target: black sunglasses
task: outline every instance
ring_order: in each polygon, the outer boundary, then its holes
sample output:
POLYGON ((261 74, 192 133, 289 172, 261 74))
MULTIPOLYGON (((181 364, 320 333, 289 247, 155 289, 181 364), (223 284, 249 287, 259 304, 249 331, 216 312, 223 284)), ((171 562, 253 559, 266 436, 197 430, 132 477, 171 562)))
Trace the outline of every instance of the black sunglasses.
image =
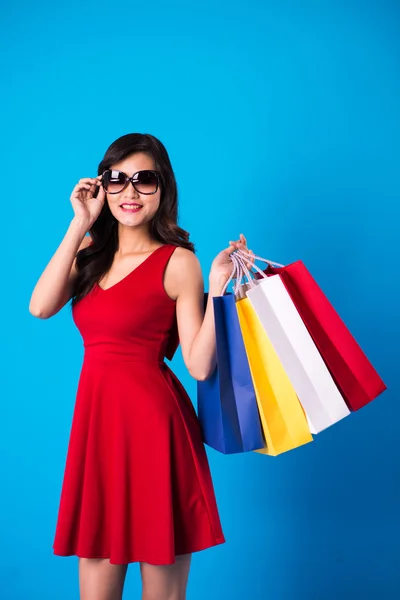
POLYGON ((157 192, 159 184, 159 175, 158 171, 152 170, 143 170, 136 172, 131 178, 122 171, 109 169, 102 173, 102 185, 105 191, 110 194, 116 194, 122 192, 130 182, 137 191, 142 194, 153 194, 157 192))

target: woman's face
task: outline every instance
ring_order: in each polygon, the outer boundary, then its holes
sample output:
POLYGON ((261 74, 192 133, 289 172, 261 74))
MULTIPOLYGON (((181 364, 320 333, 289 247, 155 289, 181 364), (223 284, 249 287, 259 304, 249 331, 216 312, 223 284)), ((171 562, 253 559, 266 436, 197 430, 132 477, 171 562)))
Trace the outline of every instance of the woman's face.
MULTIPOLYGON (((106 194, 106 196, 110 210, 119 223, 126 226, 137 226, 142 225, 151 221, 157 212, 160 202, 161 192, 160 183, 156 193, 152 194, 142 194, 135 189, 130 181, 127 186, 120 193, 110 194, 106 194), (135 203, 135 212, 125 212, 121 206, 125 203, 135 203)), ((110 169, 121 171, 131 177, 137 172, 143 170, 155 170, 155 166, 152 158, 144 153, 139 152, 129 156, 122 160, 111 165, 110 169)))

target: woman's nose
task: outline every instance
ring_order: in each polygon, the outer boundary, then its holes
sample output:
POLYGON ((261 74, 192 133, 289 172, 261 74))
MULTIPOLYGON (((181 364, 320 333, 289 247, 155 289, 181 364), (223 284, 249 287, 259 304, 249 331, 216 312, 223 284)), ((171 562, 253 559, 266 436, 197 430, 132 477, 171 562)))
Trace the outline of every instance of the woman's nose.
POLYGON ((129 181, 129 185, 126 187, 124 191, 125 191, 127 196, 136 199, 140 197, 140 196, 138 192, 131 181, 129 181))

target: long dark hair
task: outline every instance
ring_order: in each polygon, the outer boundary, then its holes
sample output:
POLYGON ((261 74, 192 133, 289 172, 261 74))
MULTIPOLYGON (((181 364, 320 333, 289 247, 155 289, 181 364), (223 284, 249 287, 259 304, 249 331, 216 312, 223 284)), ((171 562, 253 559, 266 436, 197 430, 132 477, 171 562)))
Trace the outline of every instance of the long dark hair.
MULTIPOLYGON (((149 134, 131 133, 122 136, 113 142, 106 151, 104 157, 98 166, 98 176, 115 163, 134 153, 141 152, 145 153, 151 157, 155 164, 155 169, 159 171, 161 188, 160 205, 150 224, 150 232, 153 239, 163 243, 177 245, 195 251, 193 243, 189 241, 189 233, 178 226, 178 194, 176 180, 166 148, 157 138, 149 134)), ((118 232, 117 221, 110 210, 106 199, 101 212, 89 231, 91 237, 93 241, 91 245, 79 251, 76 257, 76 267, 78 272, 74 287, 71 304, 71 308, 89 292, 93 286, 111 267, 115 253, 118 248, 118 232)))

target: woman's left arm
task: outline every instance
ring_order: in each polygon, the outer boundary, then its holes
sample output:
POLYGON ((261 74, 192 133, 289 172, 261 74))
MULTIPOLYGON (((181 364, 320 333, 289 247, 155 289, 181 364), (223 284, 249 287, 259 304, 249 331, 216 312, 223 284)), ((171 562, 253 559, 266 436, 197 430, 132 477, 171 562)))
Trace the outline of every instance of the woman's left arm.
POLYGON ((198 258, 190 251, 183 249, 177 248, 168 267, 168 292, 176 298, 176 308, 179 337, 184 361, 191 375, 197 380, 201 381, 210 377, 214 371, 216 364, 216 342, 213 303, 213 297, 220 296, 223 289, 232 272, 233 265, 229 255, 238 248, 251 252, 247 248, 246 239, 241 234, 239 242, 230 242, 230 246, 218 254, 213 261, 209 276, 209 288, 207 305, 204 312, 204 285, 202 273, 198 258))

